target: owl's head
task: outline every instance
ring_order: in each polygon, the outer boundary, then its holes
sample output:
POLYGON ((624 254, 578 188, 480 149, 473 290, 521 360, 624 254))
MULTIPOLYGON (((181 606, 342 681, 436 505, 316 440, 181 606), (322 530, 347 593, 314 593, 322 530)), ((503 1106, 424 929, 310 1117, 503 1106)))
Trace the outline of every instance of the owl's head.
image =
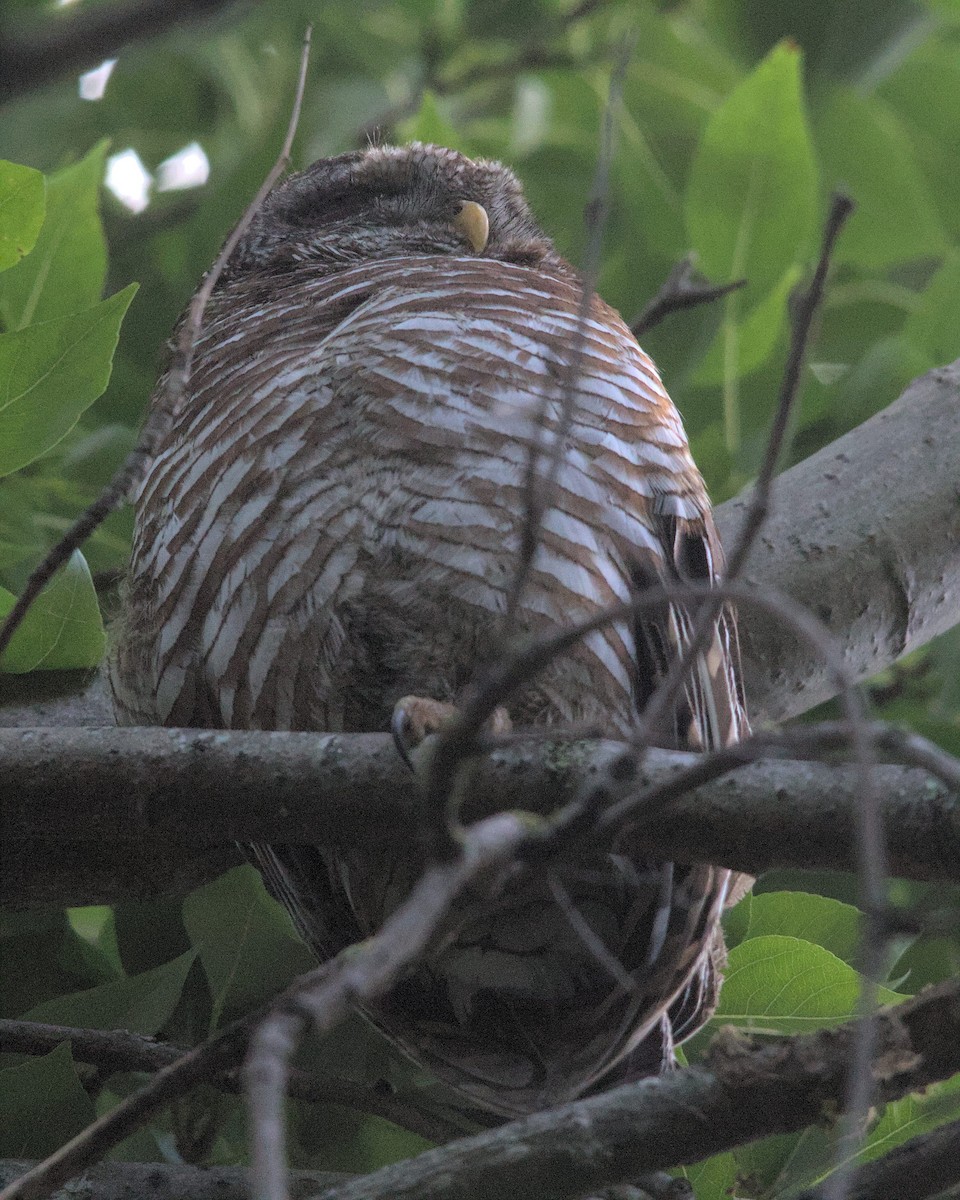
POLYGON ((268 196, 230 260, 224 277, 231 280, 255 271, 283 270, 308 261, 322 270, 335 270, 359 261, 408 254, 478 255, 534 266, 548 258, 559 263, 551 243, 534 221, 515 175, 496 161, 469 158, 443 147, 413 143, 404 147, 378 146, 321 160, 277 186, 268 196))

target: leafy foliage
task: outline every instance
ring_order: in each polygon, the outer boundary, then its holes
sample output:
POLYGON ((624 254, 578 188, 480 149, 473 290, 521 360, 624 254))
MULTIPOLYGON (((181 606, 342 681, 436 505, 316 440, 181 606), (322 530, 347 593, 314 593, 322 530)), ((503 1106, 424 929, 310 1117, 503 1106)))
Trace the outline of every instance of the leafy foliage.
MULTIPOLYGON (((287 118, 303 24, 314 20, 316 47, 296 155, 301 163, 360 144, 371 126, 504 159, 516 169, 543 224, 572 261, 582 261, 586 237, 582 214, 592 183, 613 55, 625 36, 637 39, 613 115, 616 138, 599 290, 629 318, 643 307, 678 259, 691 250, 714 281, 745 275, 749 285, 715 307, 682 313, 651 331, 647 343, 686 419, 695 454, 717 500, 737 492, 758 466, 787 341, 789 295, 810 268, 830 189, 842 185, 859 206, 842 239, 814 359, 804 379, 791 452, 798 459, 884 407, 913 375, 960 355, 960 8, 946 0, 789 0, 777 5, 758 0, 618 0, 575 6, 568 0, 366 0, 357 6, 274 3, 122 53, 101 101, 81 101, 71 79, 7 107, 3 145, 13 161, 0 164, 0 615, 8 610, 32 566, 124 459, 176 315, 275 157, 287 118), (137 214, 101 186, 111 153, 134 148, 153 177, 148 206, 137 214), (210 180, 193 190, 161 187, 163 162, 196 140, 210 161, 210 180), (142 298, 127 311, 138 279, 142 298)), ((310 961, 285 917, 245 867, 185 899, 61 914, 11 913, 0 922, 0 1015, 134 1029, 190 1044, 301 972, 310 961)), ((849 878, 771 875, 728 918, 730 965, 717 1022, 786 1032, 840 1022, 856 1012, 859 918, 849 878)), ((7 673, 95 666, 105 642, 93 581, 108 609, 126 554, 129 514, 118 515, 96 535, 78 556, 46 592, 0 665, 7 673)), ((133 1077, 98 1078, 62 1046, 44 1058, 0 1061, 0 1155, 42 1155, 135 1085, 133 1077)), ((832 1170, 834 1149, 824 1129, 769 1139, 688 1169, 699 1198, 792 1196, 832 1170)), ((881 713, 909 722, 955 751, 960 745, 960 635, 949 636, 875 683, 881 713)), ((297 1165, 362 1170, 422 1148, 419 1139, 343 1109, 292 1104, 297 1165)), ((243 1116, 236 1098, 203 1096, 122 1147, 121 1156, 244 1162, 243 1116)), ((402 1091, 423 1088, 359 1023, 306 1057, 325 1070, 372 1083, 385 1076, 402 1091)), ((957 1080, 888 1107, 873 1122, 862 1155, 870 1157, 960 1112, 957 1080)), ((880 994, 890 1001, 957 970, 958 938, 901 938, 880 994)), ((957 905, 919 885, 893 887, 902 905, 957 905)), ((687 1047, 695 1061, 707 1038, 687 1047)))

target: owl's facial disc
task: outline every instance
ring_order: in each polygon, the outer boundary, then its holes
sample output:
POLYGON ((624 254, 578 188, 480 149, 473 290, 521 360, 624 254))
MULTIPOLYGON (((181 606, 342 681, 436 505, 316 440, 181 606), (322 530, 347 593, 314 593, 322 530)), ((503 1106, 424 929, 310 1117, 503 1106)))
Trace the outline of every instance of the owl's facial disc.
POLYGON ((486 247, 489 237, 489 219, 486 209, 481 205, 473 201, 462 201, 458 212, 453 221, 453 225, 465 236, 475 253, 480 254, 486 247))

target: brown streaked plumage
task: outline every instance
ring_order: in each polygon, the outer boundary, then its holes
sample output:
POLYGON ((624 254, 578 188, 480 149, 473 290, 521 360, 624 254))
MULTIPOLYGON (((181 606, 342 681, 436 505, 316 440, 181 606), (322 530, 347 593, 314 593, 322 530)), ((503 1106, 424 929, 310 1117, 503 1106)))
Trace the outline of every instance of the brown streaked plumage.
MULTIPOLYGON (((209 308, 183 413, 142 486, 126 599, 111 666, 118 716, 126 723, 298 730, 387 730, 396 701, 409 694, 454 703, 496 647, 525 518, 524 479, 531 442, 550 443, 572 387, 572 413, 538 552, 516 615, 526 633, 554 631, 659 579, 714 579, 722 557, 703 483, 659 374, 617 314, 594 295, 584 309, 581 282, 534 223, 516 180, 505 168, 434 147, 376 148, 320 162, 274 189, 232 258, 209 308)), ((527 874, 491 901, 463 903, 456 933, 369 1015, 399 1046, 474 1101, 506 1114, 530 1111, 671 1063, 673 1045, 700 1026, 714 1006, 723 946, 717 920, 731 882, 726 870, 596 853, 556 867, 556 876, 583 919, 634 980, 626 990, 573 928, 546 879, 527 874)), ((661 615, 605 628, 545 670, 509 709, 515 724, 581 722, 615 735, 627 734, 689 630, 685 612, 666 605, 661 615)), ((419 866, 410 848, 382 845, 373 829, 369 851, 336 857, 311 847, 254 847, 266 880, 321 959, 370 933, 405 894, 419 866)), ((725 612, 662 740, 678 746, 713 747, 738 739, 744 727, 731 614, 725 612)))

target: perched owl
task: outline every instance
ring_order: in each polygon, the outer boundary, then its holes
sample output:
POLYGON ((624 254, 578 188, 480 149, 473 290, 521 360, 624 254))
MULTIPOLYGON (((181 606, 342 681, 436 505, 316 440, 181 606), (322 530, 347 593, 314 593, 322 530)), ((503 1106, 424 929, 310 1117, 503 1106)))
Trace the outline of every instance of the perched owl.
MULTIPOLYGON (((533 566, 516 611, 516 634, 544 635, 624 600, 656 580, 712 580, 722 557, 704 485, 657 371, 615 311, 591 294, 537 226, 514 176, 504 166, 433 146, 377 147, 320 161, 274 188, 229 261, 208 308, 183 412, 154 461, 138 499, 134 548, 111 670, 119 719, 125 723, 263 730, 386 731, 421 700, 452 706, 497 652, 524 526, 531 447, 544 459, 554 436, 563 438, 533 566)), ((727 870, 596 851, 522 873, 493 899, 463 901, 452 935, 366 1015, 404 1051, 475 1103, 502 1114, 523 1114, 673 1064, 673 1046, 703 1024, 715 1003, 723 946, 717 920, 732 883, 727 870), (558 881, 576 912, 556 904, 558 881)), ((546 668, 508 708, 514 725, 584 724, 613 736, 628 735, 689 630, 689 614, 665 603, 661 612, 605 627, 546 668)), ((286 844, 251 848, 266 880, 320 960, 369 935, 406 894, 422 864, 412 845, 385 839, 372 824, 368 848, 348 854, 286 844)), ((661 738, 665 746, 711 748, 734 742, 745 730, 731 614, 724 613, 661 738)))

